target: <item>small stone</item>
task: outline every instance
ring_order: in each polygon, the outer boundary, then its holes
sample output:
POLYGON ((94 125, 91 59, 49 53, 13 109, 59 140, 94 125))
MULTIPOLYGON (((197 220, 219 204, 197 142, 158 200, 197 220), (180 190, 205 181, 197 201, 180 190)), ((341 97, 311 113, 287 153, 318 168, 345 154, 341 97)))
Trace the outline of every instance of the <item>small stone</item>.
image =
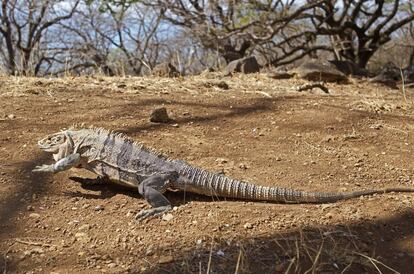
POLYGON ((74 236, 76 239, 78 241, 82 243, 88 243, 90 240, 89 236, 84 232, 79 232, 74 235, 74 236))
POLYGON ((278 274, 279 273, 285 272, 286 268, 286 264, 282 263, 278 264, 277 264, 275 268, 275 270, 278 274))
POLYGON ((378 130, 382 128, 384 126, 381 124, 373 124, 375 125, 371 125, 370 128, 373 129, 374 129, 378 130))
POLYGON ((27 207, 27 211, 34 211, 34 207, 32 205, 28 205, 27 207))
POLYGON ((30 252, 32 254, 43 254, 44 252, 44 250, 43 249, 39 247, 37 247, 33 248, 30 252))
POLYGON ((224 164, 228 162, 228 160, 223 158, 218 158, 214 161, 217 163, 224 164))
POLYGON ((96 211, 100 211, 104 210, 104 207, 101 205, 99 205, 95 207, 94 210, 96 211))
POLYGON ((117 266, 116 263, 112 263, 114 262, 110 263, 106 266, 109 268, 113 268, 117 266))
POLYGON ((223 256, 226 254, 221 250, 219 250, 215 253, 219 256, 223 256))
POLYGON ((160 257, 158 261, 158 263, 163 264, 173 262, 174 258, 170 255, 164 255, 160 256, 160 257))
POLYGON ((250 223, 245 223, 244 226, 245 229, 252 229, 253 227, 254 226, 250 223))
POLYGON ((165 213, 162 217, 162 220, 167 221, 167 222, 172 220, 174 217, 172 214, 168 213, 166 215, 165 213))
POLYGON ((126 212, 126 217, 130 217, 136 214, 135 213, 135 212, 131 210, 128 210, 127 214, 126 212))
POLYGON ((30 213, 29 216, 31 218, 37 219, 40 218, 40 214, 36 213, 30 213))
POLYGON ((9 114, 7 117, 10 119, 14 119, 16 116, 13 114, 9 114))
POLYGON ((77 229, 80 230, 88 230, 92 227, 88 224, 85 224, 81 226, 77 229))
POLYGON ((216 86, 222 89, 227 90, 230 88, 228 84, 224 81, 219 81, 221 82, 218 82, 216 86))
POLYGON ((239 168, 244 170, 248 169, 247 165, 243 163, 240 163, 239 166, 239 168))
POLYGON ((167 111, 165 107, 154 109, 150 115, 150 121, 156 123, 167 123, 171 121, 171 119, 168 115, 167 111))

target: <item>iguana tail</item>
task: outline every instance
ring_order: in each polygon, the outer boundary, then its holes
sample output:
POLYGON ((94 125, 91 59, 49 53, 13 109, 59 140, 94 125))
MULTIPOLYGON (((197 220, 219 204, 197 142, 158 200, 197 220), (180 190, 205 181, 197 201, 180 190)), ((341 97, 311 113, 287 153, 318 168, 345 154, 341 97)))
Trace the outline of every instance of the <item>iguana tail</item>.
POLYGON ((240 199, 292 203, 326 203, 359 197, 365 195, 380 194, 394 192, 414 192, 414 188, 389 188, 377 190, 364 190, 360 191, 339 193, 321 192, 311 192, 289 189, 291 188, 273 187, 266 187, 232 179, 224 175, 212 173, 202 169, 192 167, 188 165, 187 167, 182 169, 180 173, 180 177, 174 185, 175 188, 185 191, 211 196, 236 198, 240 199))

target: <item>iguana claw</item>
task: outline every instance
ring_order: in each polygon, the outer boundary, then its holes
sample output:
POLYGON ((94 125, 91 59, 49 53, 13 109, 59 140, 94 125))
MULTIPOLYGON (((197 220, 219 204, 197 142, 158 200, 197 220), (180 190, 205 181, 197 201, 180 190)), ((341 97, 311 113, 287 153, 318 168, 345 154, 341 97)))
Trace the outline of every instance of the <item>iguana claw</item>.
POLYGON ((53 165, 48 165, 44 164, 40 166, 36 166, 32 171, 33 172, 54 172, 54 168, 53 165))
POLYGON ((157 216, 163 213, 171 210, 173 208, 169 205, 165 206, 163 206, 150 209, 146 210, 141 210, 135 217, 135 218, 137 221, 141 221, 149 217, 153 216, 157 216))

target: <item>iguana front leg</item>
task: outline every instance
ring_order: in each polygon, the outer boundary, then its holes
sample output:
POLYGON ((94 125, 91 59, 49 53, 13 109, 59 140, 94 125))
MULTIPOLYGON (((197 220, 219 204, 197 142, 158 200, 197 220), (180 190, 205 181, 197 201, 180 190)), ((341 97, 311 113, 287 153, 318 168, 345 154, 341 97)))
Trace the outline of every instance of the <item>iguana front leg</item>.
POLYGON ((139 212, 136 216, 136 220, 142 220, 151 216, 155 216, 170 210, 172 209, 171 205, 167 198, 163 194, 179 176, 177 172, 173 171, 167 172, 161 174, 153 175, 144 180, 139 184, 138 189, 139 192, 153 208, 148 210, 143 210, 139 212))
POLYGON ((51 172, 55 173, 70 169, 70 168, 75 167, 79 165, 81 159, 80 154, 76 153, 75 154, 71 154, 66 157, 61 159, 55 163, 50 165, 46 165, 46 164, 40 166, 36 166, 32 171, 33 172, 51 172))

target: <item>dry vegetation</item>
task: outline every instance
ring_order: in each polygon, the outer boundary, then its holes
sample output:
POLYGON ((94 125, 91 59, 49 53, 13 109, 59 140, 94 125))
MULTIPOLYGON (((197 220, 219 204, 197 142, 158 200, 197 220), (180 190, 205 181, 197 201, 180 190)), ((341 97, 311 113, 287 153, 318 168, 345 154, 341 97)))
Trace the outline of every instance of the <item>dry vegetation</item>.
POLYGON ((168 197, 177 207, 171 218, 156 218, 140 223, 134 221, 134 213, 148 206, 135 192, 111 186, 87 187, 70 180, 71 176, 94 178, 93 174, 72 170, 56 175, 37 175, 30 172, 33 166, 52 161, 36 147, 36 141, 45 135, 76 123, 99 126, 118 131, 172 156, 213 171, 223 171, 229 176, 269 186, 273 185, 320 191, 346 191, 399 186, 412 187, 414 178, 413 151, 414 115, 413 90, 407 87, 405 99, 401 92, 355 80, 349 85, 327 84, 330 94, 317 90, 298 92, 295 87, 306 82, 301 80, 274 80, 263 74, 219 78, 211 73, 203 76, 183 78, 112 78, 97 76, 91 77, 50 79, 9 77, 0 77, 0 156, 2 160, 0 167, 0 266, 4 273, 125 273, 309 273, 409 273, 413 267, 414 245, 414 226, 413 195, 408 193, 377 195, 330 204, 314 205, 290 205, 241 201, 199 196, 188 193, 169 193, 168 197), (175 121, 169 124, 149 123, 149 113, 158 106, 165 106, 175 121))

